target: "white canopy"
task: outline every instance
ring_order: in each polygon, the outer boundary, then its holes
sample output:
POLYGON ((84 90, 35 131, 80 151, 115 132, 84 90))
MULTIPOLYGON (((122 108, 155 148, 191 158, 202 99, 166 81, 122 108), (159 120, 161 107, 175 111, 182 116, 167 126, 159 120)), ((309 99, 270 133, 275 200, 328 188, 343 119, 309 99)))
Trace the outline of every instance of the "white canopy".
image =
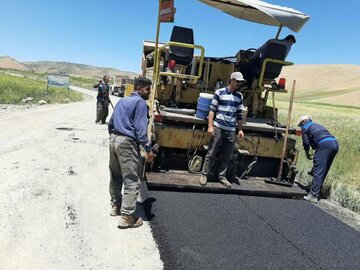
POLYGON ((309 16, 301 12, 294 9, 271 4, 258 0, 198 0, 201 2, 218 9, 228 14, 238 18, 246 20, 263 24, 278 26, 282 25, 290 29, 295 32, 299 32, 302 27, 309 19, 309 16))

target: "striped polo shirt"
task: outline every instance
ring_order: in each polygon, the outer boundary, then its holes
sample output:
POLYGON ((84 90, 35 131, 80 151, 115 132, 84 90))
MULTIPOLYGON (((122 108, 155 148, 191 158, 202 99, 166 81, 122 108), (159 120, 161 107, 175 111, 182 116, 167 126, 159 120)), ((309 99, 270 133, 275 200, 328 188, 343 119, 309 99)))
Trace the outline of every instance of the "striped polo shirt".
POLYGON ((210 106, 210 110, 214 112, 215 116, 214 125, 215 126, 225 130, 234 131, 236 130, 237 121, 242 120, 243 97, 242 94, 236 91, 232 93, 227 87, 216 90, 214 95, 210 106))

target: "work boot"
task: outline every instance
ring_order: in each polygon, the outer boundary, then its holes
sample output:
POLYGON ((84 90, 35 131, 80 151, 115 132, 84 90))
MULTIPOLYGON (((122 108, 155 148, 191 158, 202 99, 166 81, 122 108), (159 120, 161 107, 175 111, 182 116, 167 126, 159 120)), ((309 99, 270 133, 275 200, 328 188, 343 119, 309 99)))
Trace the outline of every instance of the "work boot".
POLYGON ((119 213, 121 207, 118 205, 111 205, 110 216, 117 216, 119 213))
POLYGON ((304 200, 314 203, 318 203, 318 198, 315 196, 309 193, 308 195, 303 197, 304 200))
POLYGON ((121 215, 119 220, 118 227, 119 229, 134 228, 141 226, 143 223, 143 222, 140 216, 137 218, 132 215, 121 215))
POLYGON ((207 183, 207 177, 204 175, 202 175, 199 180, 199 184, 203 186, 205 186, 207 183))
POLYGON ((225 186, 225 187, 230 188, 231 188, 232 185, 231 184, 226 178, 227 177, 219 177, 219 182, 225 186))

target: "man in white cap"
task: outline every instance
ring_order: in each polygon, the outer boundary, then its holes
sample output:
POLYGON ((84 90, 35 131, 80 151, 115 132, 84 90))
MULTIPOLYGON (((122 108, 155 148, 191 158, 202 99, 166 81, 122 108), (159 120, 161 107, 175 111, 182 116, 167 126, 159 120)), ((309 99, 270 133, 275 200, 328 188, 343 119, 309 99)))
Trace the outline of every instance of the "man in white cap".
POLYGON ((208 151, 206 155, 201 176, 199 182, 202 185, 206 185, 207 181, 207 177, 212 168, 215 159, 220 149, 221 152, 221 158, 219 162, 217 173, 218 179, 224 186, 230 188, 232 184, 226 179, 226 174, 230 160, 233 154, 235 143, 236 129, 238 129, 238 138, 241 139, 245 136, 242 130, 242 120, 243 114, 242 110, 243 106, 243 97, 241 93, 237 91, 245 81, 241 72, 233 72, 230 77, 230 81, 229 86, 216 90, 211 103, 208 119, 208 131, 211 135, 208 151))
POLYGON ((334 159, 339 149, 339 145, 335 137, 323 126, 319 124, 313 122, 311 116, 305 115, 300 118, 300 120, 297 126, 301 127, 303 145, 306 155, 309 160, 313 160, 313 164, 312 173, 313 177, 310 191, 308 195, 303 198, 306 200, 315 203, 319 200, 321 188, 334 159), (315 150, 314 157, 309 154, 310 147, 315 150))

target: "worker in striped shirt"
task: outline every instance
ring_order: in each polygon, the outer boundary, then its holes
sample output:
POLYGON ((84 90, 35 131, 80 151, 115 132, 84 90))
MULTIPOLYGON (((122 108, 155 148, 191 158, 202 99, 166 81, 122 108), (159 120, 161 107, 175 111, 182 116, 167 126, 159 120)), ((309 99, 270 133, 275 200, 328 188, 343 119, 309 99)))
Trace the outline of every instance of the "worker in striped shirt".
POLYGON ((208 131, 211 135, 208 151, 206 155, 201 176, 199 181, 200 185, 206 185, 207 181, 207 177, 213 166, 215 159, 220 149, 221 155, 217 172, 218 179, 220 183, 229 188, 231 187, 231 183, 227 180, 226 175, 229 163, 233 154, 235 143, 236 129, 238 129, 237 137, 240 139, 244 138, 244 134, 242 130, 242 119, 243 97, 241 93, 237 91, 245 81, 241 72, 233 72, 230 77, 230 81, 227 87, 216 90, 211 103, 208 119, 208 131))

